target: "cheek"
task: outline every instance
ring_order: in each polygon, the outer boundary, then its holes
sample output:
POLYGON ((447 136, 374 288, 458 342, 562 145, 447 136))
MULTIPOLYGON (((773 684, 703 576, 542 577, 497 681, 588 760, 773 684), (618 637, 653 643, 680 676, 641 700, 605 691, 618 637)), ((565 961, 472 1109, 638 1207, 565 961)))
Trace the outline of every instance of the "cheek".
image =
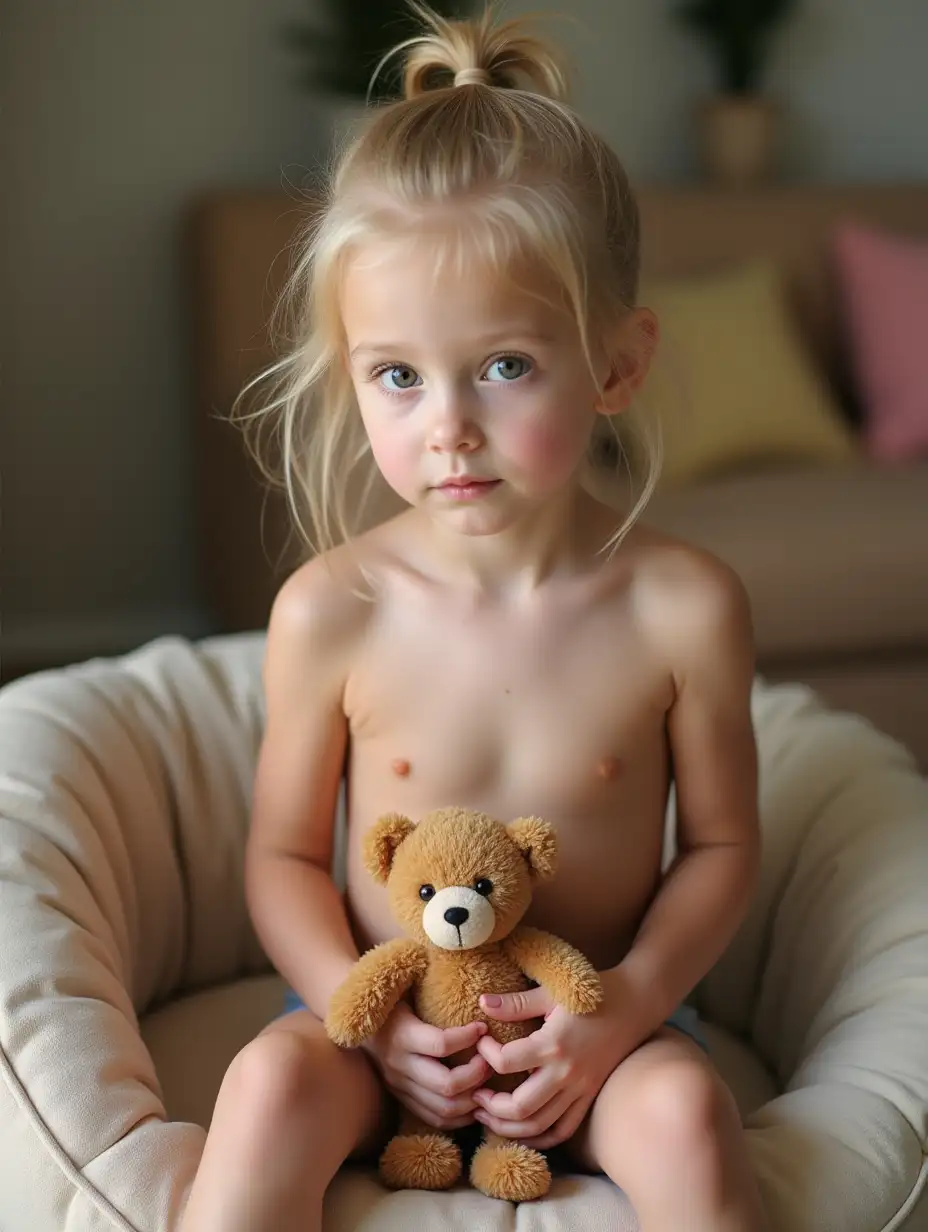
POLYGON ((407 482, 416 469, 417 452, 410 437, 409 432, 404 430, 402 423, 397 421, 387 422, 376 417, 365 418, 365 426, 374 459, 385 480, 393 487, 400 486, 407 482))
POLYGON ((558 481, 571 474, 587 447, 591 426, 584 423, 580 415, 576 419, 558 422, 537 419, 514 423, 508 428, 501 446, 517 466, 529 472, 540 480, 558 481))

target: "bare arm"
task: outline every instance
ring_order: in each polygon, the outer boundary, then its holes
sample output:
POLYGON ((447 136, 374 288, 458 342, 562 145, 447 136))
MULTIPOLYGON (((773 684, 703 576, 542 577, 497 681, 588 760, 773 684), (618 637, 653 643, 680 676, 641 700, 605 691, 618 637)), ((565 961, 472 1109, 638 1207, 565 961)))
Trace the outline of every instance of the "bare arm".
POLYGON ((662 655, 672 666, 676 693, 667 721, 677 794, 678 854, 644 920, 630 952, 615 971, 651 1002, 658 1022, 668 1016, 721 956, 743 919, 756 884, 760 851, 757 799, 757 758, 750 708, 754 666, 751 624, 747 598, 738 578, 722 564, 697 556, 673 585, 660 587, 659 611, 652 612, 662 655))
POLYGON ((264 671, 268 723, 258 763, 245 865, 246 899, 256 931, 270 959, 305 1002, 322 1019, 332 993, 359 958, 339 892, 331 878, 335 813, 347 742, 347 726, 341 703, 347 666, 358 631, 354 602, 318 559, 302 567, 285 584, 275 602, 270 621, 264 671))

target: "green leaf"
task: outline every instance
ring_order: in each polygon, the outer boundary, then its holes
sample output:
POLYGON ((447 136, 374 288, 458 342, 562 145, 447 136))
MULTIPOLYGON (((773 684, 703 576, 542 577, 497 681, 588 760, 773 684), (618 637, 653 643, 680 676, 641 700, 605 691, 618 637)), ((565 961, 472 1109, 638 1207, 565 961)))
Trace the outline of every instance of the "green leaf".
MULTIPOLYGON (((362 98, 366 96, 372 74, 383 56, 397 44, 419 32, 422 26, 404 0, 313 0, 314 17, 322 6, 321 29, 310 22, 289 22, 281 31, 283 40, 302 63, 300 79, 305 88, 362 98)), ((398 67, 389 66, 379 74, 371 96, 380 99, 396 94, 398 87, 398 67)), ((472 11, 475 0, 430 0, 434 9, 448 18, 462 18, 472 11)))
POLYGON ((796 6, 796 0, 683 0, 674 11, 677 18, 703 36, 711 45, 717 61, 722 86, 726 91, 741 93, 756 90, 761 76, 768 43, 774 28, 783 21, 796 6))

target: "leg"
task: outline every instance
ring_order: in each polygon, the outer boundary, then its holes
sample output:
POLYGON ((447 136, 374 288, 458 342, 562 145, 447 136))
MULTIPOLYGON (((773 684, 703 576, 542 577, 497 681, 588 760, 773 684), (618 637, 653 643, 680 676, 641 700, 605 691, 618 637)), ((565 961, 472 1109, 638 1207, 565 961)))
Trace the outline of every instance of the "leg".
POLYGON ((700 1047, 676 1029, 664 1027, 619 1065, 604 1085, 588 1117, 569 1146, 570 1157, 586 1169, 605 1172, 626 1194, 637 1212, 642 1232, 762 1232, 764 1221, 739 1116, 732 1095, 700 1047))
POLYGON ((275 1020, 235 1057, 223 1080, 203 1154, 182 1221, 180 1232, 307 1232, 321 1227, 323 1193, 338 1169, 352 1153, 375 1149, 382 1142, 388 1101, 379 1080, 364 1053, 342 1051, 330 1042, 320 1021, 308 1010, 298 1010, 275 1020))

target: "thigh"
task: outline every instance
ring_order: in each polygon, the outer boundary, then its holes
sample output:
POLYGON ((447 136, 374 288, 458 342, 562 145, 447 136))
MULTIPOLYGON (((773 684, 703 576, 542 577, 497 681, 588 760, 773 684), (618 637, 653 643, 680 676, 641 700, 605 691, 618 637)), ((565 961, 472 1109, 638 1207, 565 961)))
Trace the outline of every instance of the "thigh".
POLYGON ((630 1159, 652 1149, 652 1143, 671 1153, 686 1149, 691 1140, 718 1134, 728 1140, 733 1132, 741 1133, 740 1119, 733 1096, 703 1048, 685 1032, 665 1026, 624 1060, 607 1080, 577 1133, 565 1147, 569 1162, 588 1171, 614 1173, 617 1161, 625 1154, 630 1159))
POLYGON ((396 1107, 368 1056, 361 1049, 343 1050, 330 1040, 320 1019, 306 1007, 293 1010, 271 1021, 256 1039, 281 1034, 288 1034, 299 1039, 305 1047, 311 1059, 312 1070, 330 1091, 333 1104, 358 1119, 358 1143, 351 1157, 355 1159, 369 1159, 382 1149, 389 1137, 396 1119, 396 1107))

